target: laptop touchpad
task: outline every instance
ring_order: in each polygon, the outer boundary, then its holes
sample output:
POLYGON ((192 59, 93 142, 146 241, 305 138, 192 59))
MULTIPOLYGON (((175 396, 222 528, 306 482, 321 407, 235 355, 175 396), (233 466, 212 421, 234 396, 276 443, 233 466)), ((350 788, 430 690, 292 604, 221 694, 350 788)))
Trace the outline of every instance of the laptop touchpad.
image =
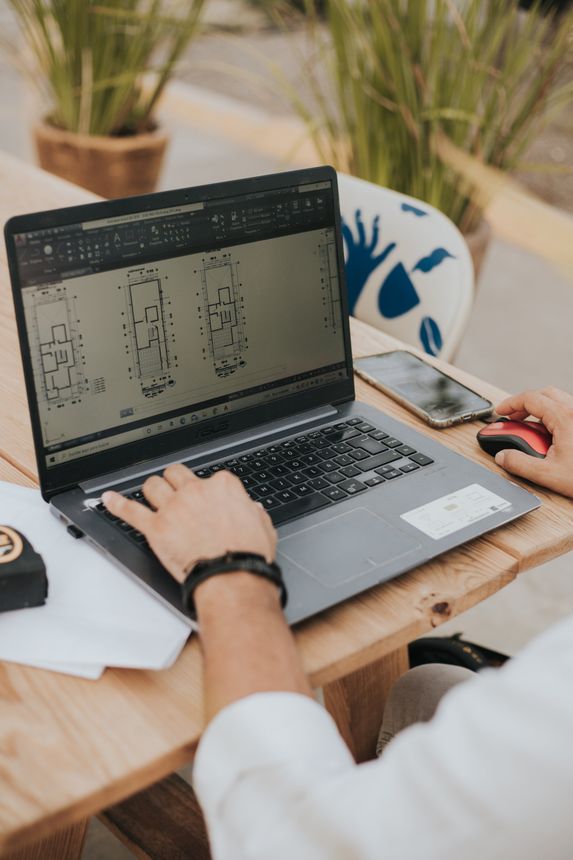
POLYGON ((279 562, 283 560, 297 566, 326 586, 334 587, 367 574, 415 551, 421 545, 367 508, 358 508, 331 518, 324 522, 306 528, 281 540, 278 547, 279 562))

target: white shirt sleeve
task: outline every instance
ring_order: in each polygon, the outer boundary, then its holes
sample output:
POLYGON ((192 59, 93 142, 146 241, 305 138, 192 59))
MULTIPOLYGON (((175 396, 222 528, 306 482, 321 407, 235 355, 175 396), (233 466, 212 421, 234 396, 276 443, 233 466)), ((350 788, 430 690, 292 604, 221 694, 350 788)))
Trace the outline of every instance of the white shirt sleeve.
POLYGON ((573 847, 573 618, 545 634, 502 670, 483 672, 472 681, 454 688, 445 698, 432 722, 404 730, 379 760, 356 767, 330 716, 312 699, 294 694, 270 693, 254 695, 225 708, 209 725, 198 749, 194 772, 194 785, 205 814, 215 860, 460 860, 541 860, 572 860, 573 847))

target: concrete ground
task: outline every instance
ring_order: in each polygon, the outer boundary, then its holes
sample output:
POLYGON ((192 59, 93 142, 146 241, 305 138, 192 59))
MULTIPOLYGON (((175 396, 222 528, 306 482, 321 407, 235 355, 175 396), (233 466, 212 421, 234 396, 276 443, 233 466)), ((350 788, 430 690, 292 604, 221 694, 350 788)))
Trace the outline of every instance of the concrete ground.
MULTIPOLYGON (((472 318, 455 363, 461 367, 510 391, 549 384, 572 390, 571 370, 573 355, 570 330, 573 317, 573 285, 546 262, 494 238, 483 272, 472 318)), ((573 610, 573 558, 570 554, 524 575, 499 594, 441 628, 439 632, 462 631, 477 642, 513 654, 541 630, 573 610)), ((177 118, 164 117, 174 134, 161 183, 164 189, 274 171, 282 166, 274 158, 261 156, 249 148, 232 144, 219 131, 198 128, 177 118)), ((233 37, 213 33, 198 43, 196 53, 201 63, 183 70, 182 78, 247 105, 253 104, 280 115, 286 110, 284 102, 236 75, 234 79, 216 67, 216 61, 238 62, 249 67, 248 54, 233 37)), ((0 148, 28 161, 34 158, 27 129, 38 106, 6 57, 0 51, 0 148)), ((263 18, 246 10, 238 23, 250 26, 249 45, 287 63, 293 62, 291 47, 277 34, 265 29, 263 18)), ((566 114, 550 132, 549 136, 535 144, 536 157, 547 155, 556 163, 573 163, 572 137, 573 115, 566 114)), ((84 856, 88 860, 128 860, 132 855, 121 846, 97 822, 91 825, 84 856)), ((543 182, 537 174, 538 190, 546 197, 573 210, 573 180, 543 182)), ((215 0, 213 13, 217 21, 235 27, 239 0, 215 0)), ((10 33, 11 23, 4 2, 0 1, 0 31, 10 33)))

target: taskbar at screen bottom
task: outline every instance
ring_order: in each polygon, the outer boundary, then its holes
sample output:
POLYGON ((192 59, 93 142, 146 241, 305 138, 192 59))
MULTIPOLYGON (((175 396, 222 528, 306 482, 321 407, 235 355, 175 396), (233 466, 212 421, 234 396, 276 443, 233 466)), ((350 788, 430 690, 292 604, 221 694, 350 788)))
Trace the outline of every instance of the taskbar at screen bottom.
POLYGON ((258 394, 197 411, 191 412, 131 430, 127 430, 117 435, 101 438, 56 452, 51 452, 46 455, 46 465, 48 469, 78 459, 105 452, 114 448, 193 425, 206 420, 262 405, 290 396, 330 385, 347 377, 346 367, 341 367, 329 372, 290 383, 282 387, 270 389, 262 395, 258 394))

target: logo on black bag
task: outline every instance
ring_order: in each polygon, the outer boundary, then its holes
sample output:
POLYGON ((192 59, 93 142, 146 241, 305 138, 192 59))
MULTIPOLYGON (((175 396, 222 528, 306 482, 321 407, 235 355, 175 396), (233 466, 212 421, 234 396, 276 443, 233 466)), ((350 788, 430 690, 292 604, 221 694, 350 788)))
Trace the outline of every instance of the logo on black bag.
POLYGON ((19 534, 12 529, 6 526, 0 526, 0 565, 11 562, 19 558, 23 549, 23 543, 19 534))

